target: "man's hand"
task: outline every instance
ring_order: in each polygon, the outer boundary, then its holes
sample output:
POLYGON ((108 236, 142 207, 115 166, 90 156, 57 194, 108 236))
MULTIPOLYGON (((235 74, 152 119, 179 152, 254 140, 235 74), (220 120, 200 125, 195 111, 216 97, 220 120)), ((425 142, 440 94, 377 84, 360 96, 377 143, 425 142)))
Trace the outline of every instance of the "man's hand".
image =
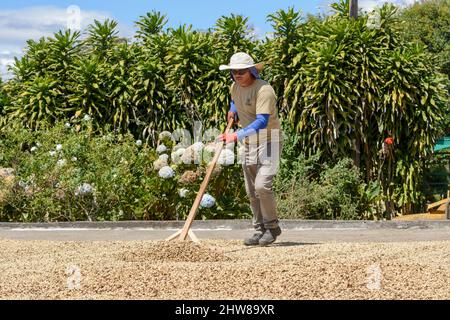
POLYGON ((227 145, 229 143, 237 142, 238 138, 237 137, 237 133, 230 133, 226 134, 222 134, 218 137, 218 141, 225 141, 227 145))
POLYGON ((229 123, 231 118, 232 119, 234 120, 235 123, 237 119, 237 114, 235 112, 231 111, 229 111, 227 115, 227 123, 229 123))

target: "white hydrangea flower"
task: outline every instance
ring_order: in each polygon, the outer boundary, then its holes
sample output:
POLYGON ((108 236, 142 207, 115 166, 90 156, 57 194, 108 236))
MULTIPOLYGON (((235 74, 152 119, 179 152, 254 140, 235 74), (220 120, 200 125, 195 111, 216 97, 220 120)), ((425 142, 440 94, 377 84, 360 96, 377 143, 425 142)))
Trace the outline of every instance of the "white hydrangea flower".
POLYGON ((161 144, 156 148, 156 152, 159 153, 163 153, 167 151, 167 147, 163 144, 161 144))
POLYGON ((37 150, 37 148, 38 147, 34 146, 29 150, 32 152, 38 151, 37 150))
POLYGON ((54 150, 50 151, 49 152, 50 156, 55 156, 56 155, 56 151, 52 151, 54 150))
POLYGON ((208 194, 204 194, 201 201, 200 206, 200 207, 205 208, 210 208, 214 206, 216 201, 215 198, 208 194))
POLYGON ((160 159, 158 159, 154 161, 153 164, 154 169, 158 171, 164 167, 166 167, 168 164, 166 160, 160 159))
POLYGON ((56 146, 56 150, 59 151, 63 150, 62 149, 62 144, 57 144, 56 146))
POLYGON ((188 192, 189 192, 189 190, 185 188, 183 188, 179 190, 179 195, 181 198, 185 198, 186 197, 188 192))
POLYGON ((87 183, 84 183, 76 189, 75 194, 77 196, 91 194, 95 191, 94 190, 93 186, 87 183))
POLYGON ((169 158, 170 157, 166 154, 161 154, 159 157, 159 159, 167 162, 169 158))
POLYGON ((175 171, 170 167, 168 166, 164 166, 166 167, 161 168, 158 173, 159 176, 164 179, 169 179, 175 176, 175 171))
POLYGON ((171 156, 172 162, 176 164, 180 164, 182 161, 181 159, 186 149, 182 148, 181 148, 172 153, 171 156))
POLYGON ((137 146, 141 146, 143 144, 142 140, 137 140, 136 143, 137 146))
POLYGON ((86 122, 91 120, 91 119, 90 115, 86 114, 83 119, 85 122, 86 120, 86 122))
POLYGON ((234 163, 235 157, 233 150, 227 149, 223 149, 220 154, 218 161, 218 164, 226 166, 235 164, 234 163))
POLYGON ((60 159, 57 161, 57 165, 61 167, 65 165, 66 164, 66 160, 64 159, 60 159))
POLYGON ((65 122, 65 127, 68 128, 72 127, 71 126, 71 124, 67 122, 66 124, 65 122))

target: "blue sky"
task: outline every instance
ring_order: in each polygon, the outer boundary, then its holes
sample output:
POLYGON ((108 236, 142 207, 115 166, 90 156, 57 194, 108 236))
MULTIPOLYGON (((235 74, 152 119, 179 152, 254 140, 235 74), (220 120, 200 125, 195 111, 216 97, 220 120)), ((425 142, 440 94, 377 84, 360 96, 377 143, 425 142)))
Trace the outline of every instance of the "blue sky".
POLYGON ((251 0, 247 1, 237 0, 220 1, 204 0, 111 0, 107 1, 83 0, 58 1, 54 0, 13 0, 13 1, 0 1, 0 75, 3 79, 7 79, 11 76, 7 71, 7 66, 13 64, 13 58, 23 56, 22 51, 28 39, 37 39, 50 36, 56 31, 66 28, 69 15, 67 9, 71 6, 77 6, 81 11, 81 25, 83 29, 95 19, 102 20, 109 18, 118 21, 120 35, 126 37, 132 37, 135 31, 134 23, 139 17, 153 10, 166 14, 168 19, 167 27, 176 27, 182 24, 192 24, 194 28, 204 30, 214 26, 217 19, 224 15, 228 15, 232 13, 239 14, 249 17, 249 23, 254 29, 257 35, 262 37, 271 30, 270 24, 266 22, 267 15, 281 9, 292 7, 306 13, 318 13, 319 6, 324 7, 332 0, 277 0, 251 0))
MULTIPOLYGON (((0 5, 0 75, 3 79, 11 77, 7 71, 7 66, 13 64, 13 58, 22 56, 24 47, 28 39, 36 39, 52 36, 54 32, 67 27, 69 6, 77 6, 81 11, 81 27, 84 28, 95 20, 102 20, 109 18, 118 21, 120 35, 126 37, 132 37, 135 31, 134 22, 142 15, 153 10, 166 14, 169 21, 167 27, 176 27, 182 24, 192 24, 194 28, 203 30, 213 27, 219 17, 233 13, 241 14, 249 18, 249 25, 253 27, 257 35, 262 37, 273 29, 266 20, 267 15, 281 9, 292 7, 303 12, 314 14, 325 11, 329 8, 329 4, 336 1, 330 0, 230 0, 225 1, 207 0, 112 0, 105 1, 93 0, 71 0, 67 1, 45 0, 1 0, 0 5)), ((360 8, 370 9, 387 1, 407 4, 415 0, 359 0, 360 8)))
POLYGON ((250 17, 250 22, 254 24, 258 29, 266 32, 270 30, 270 25, 265 21, 267 14, 275 12, 279 9, 286 9, 292 6, 305 12, 312 13, 318 12, 318 6, 325 6, 330 1, 322 0, 261 0, 257 1, 229 0, 225 1, 199 0, 152 0, 148 1, 138 0, 128 0, 90 1, 84 0, 80 1, 30 0, 16 0, 8 3, 4 3, 0 4, 0 9, 18 9, 27 7, 48 6, 52 6, 66 8, 71 5, 77 5, 82 10, 94 11, 107 13, 114 18, 125 24, 132 26, 133 22, 140 16, 149 11, 156 10, 166 14, 172 26, 177 26, 183 23, 193 24, 194 28, 204 29, 212 27, 217 19, 222 15, 227 15, 231 13, 237 13, 250 17))

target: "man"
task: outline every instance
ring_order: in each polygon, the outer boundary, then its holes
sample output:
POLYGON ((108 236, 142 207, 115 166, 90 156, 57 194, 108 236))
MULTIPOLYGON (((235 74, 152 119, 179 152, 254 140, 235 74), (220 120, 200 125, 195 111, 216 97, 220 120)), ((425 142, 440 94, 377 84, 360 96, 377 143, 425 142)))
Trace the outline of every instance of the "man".
POLYGON ((230 118, 239 119, 240 124, 243 128, 234 133, 222 134, 219 139, 228 143, 243 141, 245 153, 242 160, 246 190, 249 197, 253 216, 253 223, 256 233, 244 241, 244 245, 267 245, 273 243, 282 232, 278 224, 275 200, 273 190, 273 182, 278 166, 283 142, 281 132, 281 128, 276 106, 276 96, 272 87, 266 82, 260 79, 257 68, 261 64, 255 64, 253 59, 247 53, 239 52, 232 56, 229 65, 221 65, 219 70, 230 70, 234 82, 231 87, 231 107, 228 113, 228 121, 230 118))

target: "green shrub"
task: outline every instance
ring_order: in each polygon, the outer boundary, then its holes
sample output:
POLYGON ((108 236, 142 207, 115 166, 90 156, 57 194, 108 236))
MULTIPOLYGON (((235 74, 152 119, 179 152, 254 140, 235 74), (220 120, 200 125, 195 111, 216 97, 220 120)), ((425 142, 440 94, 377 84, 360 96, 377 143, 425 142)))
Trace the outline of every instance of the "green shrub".
MULTIPOLYGON (((283 159, 275 184, 277 199, 277 204, 280 218, 313 219, 329 219, 352 220, 380 218, 383 210, 381 203, 381 190, 378 183, 372 183, 367 186, 363 181, 356 167, 355 168, 351 159, 345 158, 334 164, 320 163, 321 155, 317 154, 308 157, 301 154, 293 157, 283 159)), ((287 154, 291 151, 288 145, 287 154)))

